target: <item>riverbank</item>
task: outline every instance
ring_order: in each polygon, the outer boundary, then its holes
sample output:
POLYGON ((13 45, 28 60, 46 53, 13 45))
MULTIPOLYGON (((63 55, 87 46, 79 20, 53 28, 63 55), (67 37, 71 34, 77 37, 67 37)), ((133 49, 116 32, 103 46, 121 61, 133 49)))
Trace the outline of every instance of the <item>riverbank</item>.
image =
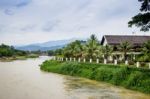
POLYGON ((7 62, 17 60, 26 60, 28 58, 38 58, 40 56, 38 55, 33 54, 29 55, 22 56, 18 56, 4 57, 0 57, 0 61, 6 62, 5 61, 7 62))
POLYGON ((122 86, 128 89, 136 90, 141 92, 149 94, 150 92, 150 70, 146 69, 134 68, 129 68, 129 67, 109 65, 99 64, 82 63, 72 62, 61 62, 49 60, 50 61, 45 61, 41 66, 41 70, 43 70, 49 72, 57 73, 74 76, 82 77, 94 80, 107 82, 118 86, 122 86))

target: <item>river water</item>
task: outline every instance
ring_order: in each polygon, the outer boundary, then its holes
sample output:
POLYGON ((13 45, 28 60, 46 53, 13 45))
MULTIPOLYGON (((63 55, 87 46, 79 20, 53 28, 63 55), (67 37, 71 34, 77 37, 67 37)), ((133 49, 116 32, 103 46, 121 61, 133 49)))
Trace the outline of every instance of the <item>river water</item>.
POLYGON ((40 70, 39 64, 48 59, 49 59, 49 57, 41 56, 40 58, 23 60, 18 60, 11 62, 0 62, 0 99, 150 99, 150 95, 144 94, 138 92, 125 89, 120 87, 116 87, 102 82, 98 82, 81 78, 75 77, 67 76, 51 73, 47 73, 40 70))

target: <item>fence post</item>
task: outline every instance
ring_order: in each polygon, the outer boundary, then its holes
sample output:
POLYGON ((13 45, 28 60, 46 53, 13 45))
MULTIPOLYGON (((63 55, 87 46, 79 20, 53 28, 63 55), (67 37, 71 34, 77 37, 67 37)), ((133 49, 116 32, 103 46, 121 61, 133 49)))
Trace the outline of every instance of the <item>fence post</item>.
POLYGON ((115 59, 114 62, 115 65, 117 65, 117 59, 115 59))
POLYGON ((104 64, 107 64, 107 60, 105 58, 104 60, 104 64))
POLYGON ((92 63, 92 59, 90 59, 90 63, 92 63))
POLYGON ((70 61, 72 61, 72 58, 70 58, 70 61))
POLYGON ((139 68, 140 64, 138 61, 136 64, 137 68, 139 68))
POLYGON ((63 62, 63 57, 62 60, 63 62))
POLYGON ((83 61, 84 61, 85 64, 86 60, 85 57, 83 61))
POLYGON ((56 60, 56 57, 54 55, 53 60, 56 60))
POLYGON ((82 60, 79 58, 78 61, 79 62, 82 60))
POLYGON ((74 63, 76 60, 76 58, 73 58, 74 63))
POLYGON ((99 63, 99 59, 97 59, 97 65, 99 63))
POLYGON ((68 61, 68 58, 66 58, 66 61, 68 61))
POLYGON ((128 60, 126 60, 125 63, 125 65, 128 65, 128 60))
POLYGON ((150 68, 150 62, 149 64, 149 70, 150 68))

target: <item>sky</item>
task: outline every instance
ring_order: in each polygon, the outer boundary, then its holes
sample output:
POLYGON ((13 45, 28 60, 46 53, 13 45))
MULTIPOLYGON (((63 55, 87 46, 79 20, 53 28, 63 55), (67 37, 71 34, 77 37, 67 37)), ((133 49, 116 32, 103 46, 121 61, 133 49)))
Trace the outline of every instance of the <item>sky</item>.
POLYGON ((11 45, 24 45, 34 43, 39 43, 48 41, 68 39, 75 38, 88 38, 91 34, 95 34, 98 38, 100 40, 103 35, 132 35, 133 31, 135 34, 133 35, 149 35, 150 33, 146 32, 140 32, 139 28, 128 28, 128 21, 135 15, 139 13, 140 3, 136 0, 0 0, 0 44, 4 43, 11 45))

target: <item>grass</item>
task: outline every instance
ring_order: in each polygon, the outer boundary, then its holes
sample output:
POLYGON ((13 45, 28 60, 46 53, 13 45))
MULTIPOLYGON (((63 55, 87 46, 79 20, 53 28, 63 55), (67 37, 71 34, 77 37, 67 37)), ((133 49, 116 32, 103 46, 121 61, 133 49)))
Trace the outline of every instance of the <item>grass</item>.
POLYGON ((41 70, 45 70, 44 71, 57 73, 74 76, 82 77, 99 81, 102 81, 110 83, 118 86, 122 86, 126 88, 139 91, 145 93, 150 93, 150 70, 148 69, 136 68, 132 68, 125 66, 114 65, 98 64, 85 63, 69 62, 63 62, 48 60, 50 61, 45 61, 41 66, 41 70))

